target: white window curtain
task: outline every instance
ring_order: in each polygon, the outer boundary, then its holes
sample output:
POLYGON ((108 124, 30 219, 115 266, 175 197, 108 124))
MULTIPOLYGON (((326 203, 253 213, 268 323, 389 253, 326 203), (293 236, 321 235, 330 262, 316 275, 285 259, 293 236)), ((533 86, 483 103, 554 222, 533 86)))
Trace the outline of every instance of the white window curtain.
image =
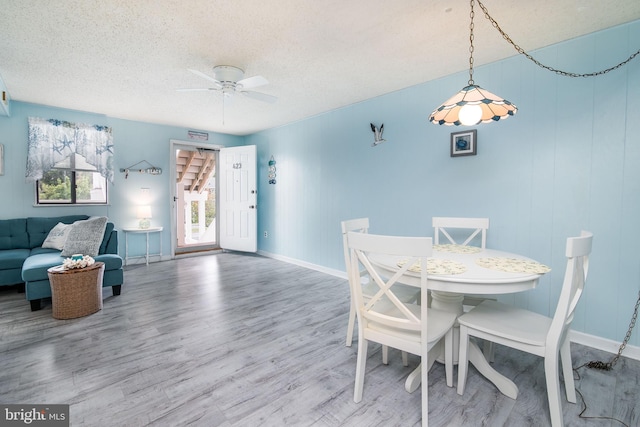
POLYGON ((74 153, 80 155, 100 173, 104 178, 113 183, 114 176, 113 159, 113 137, 111 128, 104 126, 72 123, 65 121, 29 117, 29 136, 26 175, 27 183, 42 179, 43 175, 58 163, 74 153))

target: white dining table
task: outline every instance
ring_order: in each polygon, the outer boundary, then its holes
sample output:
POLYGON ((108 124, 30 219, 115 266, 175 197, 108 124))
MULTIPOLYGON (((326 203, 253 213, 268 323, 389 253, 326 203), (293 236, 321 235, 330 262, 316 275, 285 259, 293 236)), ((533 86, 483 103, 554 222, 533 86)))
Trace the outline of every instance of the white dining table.
MULTIPOLYGON (((510 294, 529 290, 536 287, 539 279, 549 268, 525 256, 497 250, 453 245, 434 245, 433 257, 429 259, 429 267, 427 271, 427 286, 431 291, 432 298, 431 307, 463 315, 463 300, 465 294, 484 295, 510 294)), ((504 394, 513 399, 517 399, 518 389, 513 382, 492 368, 475 342, 470 341, 468 359, 480 373, 492 382, 504 394)), ((402 257, 384 256, 371 254, 371 259, 382 274, 387 273, 392 274, 397 272, 398 264, 404 261, 402 257)), ((420 287, 420 273, 416 271, 407 271, 398 282, 411 286, 420 287)), ((407 391, 414 392, 420 384, 420 365, 406 380, 405 387, 407 391)), ((438 357, 442 349, 437 346, 429 354, 428 359, 431 365, 438 357)), ((457 355, 457 346, 459 342, 458 324, 454 332, 454 354, 457 355)))

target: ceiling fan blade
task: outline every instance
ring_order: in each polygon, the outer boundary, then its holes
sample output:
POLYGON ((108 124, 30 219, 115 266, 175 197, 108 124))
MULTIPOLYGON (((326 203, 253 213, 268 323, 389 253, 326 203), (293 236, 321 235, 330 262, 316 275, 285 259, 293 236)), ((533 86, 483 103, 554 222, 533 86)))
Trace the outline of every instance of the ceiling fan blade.
POLYGON ((261 86, 266 85, 269 83, 267 79, 261 76, 254 76, 240 80, 236 83, 236 87, 240 90, 252 89, 261 86))
POLYGON ((241 91, 240 93, 247 97, 260 101, 272 104, 276 102, 278 98, 274 96, 258 92, 248 91, 241 91))
POLYGON ((212 77, 197 70, 191 69, 187 69, 191 72, 214 83, 216 88, 218 89, 222 88, 222 86, 221 82, 212 77))
POLYGON ((176 91, 181 92, 200 91, 212 91, 219 90, 219 88, 183 88, 179 89, 176 89, 176 91))

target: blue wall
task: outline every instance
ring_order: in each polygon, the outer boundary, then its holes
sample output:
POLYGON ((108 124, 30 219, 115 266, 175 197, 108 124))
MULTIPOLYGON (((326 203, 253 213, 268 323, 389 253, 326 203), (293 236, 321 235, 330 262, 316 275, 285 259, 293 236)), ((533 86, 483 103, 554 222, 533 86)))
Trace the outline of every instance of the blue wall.
MULTIPOLYGON (((612 73, 592 79, 573 79, 559 76, 539 68, 520 56, 475 69, 475 82, 514 103, 521 109, 513 119, 478 127, 478 155, 455 158, 449 156, 450 133, 463 129, 431 125, 427 118, 431 111, 467 83, 468 74, 460 73, 247 137, 210 133, 209 143, 224 145, 254 144, 258 146, 259 175, 259 251, 335 270, 344 270, 339 221, 362 216, 371 217, 372 232, 407 235, 432 235, 431 216, 485 216, 491 218, 488 246, 527 255, 553 267, 535 290, 506 298, 510 301, 548 315, 555 307, 565 264, 564 249, 566 238, 586 229, 596 233, 589 280, 573 329, 619 342, 624 336, 640 285, 639 229, 634 220, 640 216, 640 58, 612 73), (369 122, 384 123, 386 143, 373 148, 369 122), (277 163, 277 185, 267 184, 268 159, 273 155, 277 163)), ((114 135, 116 169, 145 160, 165 170, 161 176, 116 173, 115 183, 110 186, 110 206, 83 209, 87 214, 108 216, 118 227, 135 226, 135 208, 142 186, 151 190, 154 225, 162 225, 164 253, 170 249, 170 139, 187 140, 188 129, 116 119, 107 116, 16 102, 12 103, 11 117, 0 117, 0 141, 5 147, 5 175, 0 177, 0 218, 69 214, 74 207, 34 207, 34 186, 25 182, 27 117, 33 116, 112 126, 114 135)), ((596 71, 620 62, 638 49, 640 21, 635 22, 542 49, 534 53, 540 60, 561 69, 578 72, 596 71)), ((640 341, 636 330, 630 344, 637 346, 640 341)), ((124 254, 123 235, 119 251, 124 254)))
MULTIPOLYGON (((450 133, 464 129, 429 124, 429 112, 465 85, 469 75, 461 73, 382 96, 299 122, 248 136, 247 143, 259 146, 259 247, 261 251, 344 272, 339 221, 364 216, 371 218, 372 232, 406 235, 432 235, 431 216, 489 216, 488 246, 527 255, 554 268, 532 292, 503 297, 507 300, 544 314, 553 314, 566 263, 564 256, 565 240, 585 229, 595 234, 590 277, 573 326, 575 330, 620 342, 625 335, 640 285, 640 230, 635 220, 640 217, 640 57, 615 72, 589 79, 561 77, 538 67, 519 55, 475 70, 475 83, 517 104, 519 113, 506 121, 473 127, 478 130, 478 155, 451 159, 449 151, 450 133), (369 122, 384 123, 387 142, 374 148, 369 122), (277 185, 267 185, 267 163, 272 154, 277 163, 277 185)), ((640 21, 635 22, 535 51, 535 56, 543 62, 567 71, 592 72, 619 63, 639 48, 640 21)), ((637 330, 630 344, 639 345, 637 330)))
MULTIPOLYGON (((141 188, 148 188, 153 217, 151 221, 153 226, 163 226, 162 243, 164 255, 168 255, 171 247, 170 234, 171 227, 170 174, 170 139, 188 141, 188 129, 119 119, 101 115, 12 101, 10 117, 0 117, 0 142, 5 148, 5 175, 0 177, 0 219, 33 216, 54 216, 81 213, 106 216, 118 227, 137 227, 136 208, 143 196, 141 188), (115 176, 114 183, 108 186, 109 206, 81 207, 35 207, 35 184, 25 182, 28 132, 28 120, 30 116, 109 126, 113 128, 115 176), (155 176, 131 172, 126 180, 120 170, 143 160, 161 168, 164 173, 155 176)), ((241 144, 245 138, 214 133, 209 133, 208 143, 228 146, 241 144)), ((130 255, 144 254, 144 238, 131 238, 130 243, 130 255)), ((120 254, 124 255, 124 233, 119 233, 120 254)))

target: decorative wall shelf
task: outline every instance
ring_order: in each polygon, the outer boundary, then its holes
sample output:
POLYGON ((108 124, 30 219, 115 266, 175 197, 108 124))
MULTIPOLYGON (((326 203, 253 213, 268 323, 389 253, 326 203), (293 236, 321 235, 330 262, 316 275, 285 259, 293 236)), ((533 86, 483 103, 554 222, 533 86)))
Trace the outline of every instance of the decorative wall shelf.
POLYGON ((143 160, 130 166, 126 168, 121 168, 120 171, 121 173, 125 173, 125 179, 127 179, 129 174, 134 172, 137 173, 146 173, 152 175, 158 175, 162 174, 162 169, 151 164, 147 160, 143 160), (146 169, 140 166, 145 166, 146 163, 146 169))

